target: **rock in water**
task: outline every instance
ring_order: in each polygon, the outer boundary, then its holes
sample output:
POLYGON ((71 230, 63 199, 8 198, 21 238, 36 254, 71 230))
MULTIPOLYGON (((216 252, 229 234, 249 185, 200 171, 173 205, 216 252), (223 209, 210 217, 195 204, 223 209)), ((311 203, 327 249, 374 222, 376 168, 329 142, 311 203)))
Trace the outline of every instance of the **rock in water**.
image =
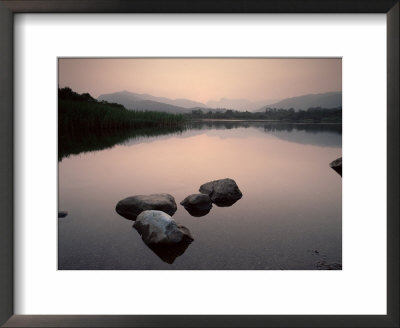
POLYGON ((185 227, 176 223, 169 215, 161 211, 153 210, 146 210, 139 214, 133 226, 139 233, 142 237, 142 240, 148 245, 155 245, 166 244, 164 245, 176 244, 187 241, 190 242, 194 240, 189 230, 185 227))
POLYGON ((180 204, 184 206, 185 207, 191 207, 201 209, 211 209, 212 207, 212 202, 210 198, 207 194, 194 194, 187 196, 180 204))
POLYGON ((146 210, 157 210, 162 211, 172 216, 177 210, 177 206, 175 200, 173 196, 169 194, 161 193, 163 194, 139 195, 128 197, 118 202, 116 206, 116 212, 122 216, 130 220, 136 220, 136 217, 142 212, 146 210))
POLYGON ((67 216, 68 214, 68 212, 66 211, 58 211, 58 218, 63 218, 67 216))
POLYGON ((230 206, 234 204, 238 200, 242 197, 242 194, 234 180, 227 178, 225 179, 215 180, 201 185, 199 190, 201 193, 209 195, 213 203, 214 203, 218 206, 230 206))
POLYGON ((180 204, 184 206, 187 211, 193 216, 199 217, 208 214, 212 207, 212 202, 209 196, 205 194, 194 194, 187 196, 180 204))
POLYGON ((205 194, 193 194, 188 196, 180 203, 186 208, 188 208, 200 210, 210 210, 212 207, 212 202, 210 196, 209 196, 205 194))
POLYGON ((342 157, 339 158, 335 160, 330 163, 330 167, 334 170, 340 175, 342 176, 342 157))

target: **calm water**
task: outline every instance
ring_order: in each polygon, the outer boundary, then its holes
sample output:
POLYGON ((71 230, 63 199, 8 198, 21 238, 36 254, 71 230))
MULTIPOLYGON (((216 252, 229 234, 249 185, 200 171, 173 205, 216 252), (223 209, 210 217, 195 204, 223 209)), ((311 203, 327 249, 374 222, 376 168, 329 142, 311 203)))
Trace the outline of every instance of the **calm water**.
POLYGON ((109 143, 101 150, 81 153, 62 158, 59 164, 59 209, 68 211, 68 217, 58 219, 59 269, 262 269, 327 269, 330 264, 342 264, 342 258, 341 177, 328 166, 331 161, 341 156, 341 125, 301 125, 275 124, 260 122, 199 123, 182 132, 151 136, 135 136, 109 148, 109 143), (166 262, 144 244, 136 230, 132 228, 133 222, 123 218, 115 212, 115 206, 118 201, 132 194, 169 193, 175 197, 178 209, 173 218, 190 229, 195 239, 186 250, 181 250, 172 264, 166 262), (198 192, 200 185, 209 181, 227 177, 235 179, 244 197, 230 207, 218 207, 214 205, 209 214, 202 217, 193 217, 179 204, 187 195, 198 192))

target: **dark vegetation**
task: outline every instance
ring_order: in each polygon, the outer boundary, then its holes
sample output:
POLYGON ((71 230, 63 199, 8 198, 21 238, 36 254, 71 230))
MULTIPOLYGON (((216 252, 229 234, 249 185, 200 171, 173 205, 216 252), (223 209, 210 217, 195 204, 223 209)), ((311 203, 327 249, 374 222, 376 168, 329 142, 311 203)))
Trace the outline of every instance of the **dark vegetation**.
POLYGON ((293 122, 316 123, 342 123, 342 107, 329 109, 327 108, 316 107, 305 110, 296 111, 293 109, 288 109, 266 108, 266 110, 262 112, 245 112, 233 110, 218 111, 216 112, 199 109, 192 110, 192 113, 187 115, 188 117, 196 119, 225 119, 248 120, 267 120, 274 121, 293 122))
POLYGON ((136 128, 175 127, 181 125, 184 120, 183 115, 176 115, 162 112, 136 111, 128 110, 122 105, 115 103, 111 103, 104 101, 98 101, 90 96, 88 93, 78 94, 67 87, 58 90, 58 123, 59 133, 64 134, 70 134, 81 133, 84 131, 91 132, 96 131, 129 129, 136 128))
POLYGON ((87 93, 79 94, 67 87, 58 90, 58 161, 72 154, 105 149, 121 143, 128 139, 132 139, 172 133, 182 131, 184 119, 183 115, 176 115, 162 112, 136 111, 127 110, 123 105, 96 100, 87 93))

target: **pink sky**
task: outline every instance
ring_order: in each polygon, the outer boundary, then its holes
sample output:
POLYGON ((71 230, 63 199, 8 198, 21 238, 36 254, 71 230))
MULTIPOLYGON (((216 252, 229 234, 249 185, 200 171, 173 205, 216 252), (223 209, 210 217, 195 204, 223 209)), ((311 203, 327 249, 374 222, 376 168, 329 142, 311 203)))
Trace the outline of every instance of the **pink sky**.
POLYGON ((143 58, 137 59, 133 58, 71 59, 59 59, 59 87, 69 86, 78 93, 88 92, 96 98, 101 94, 125 90, 137 93, 144 93, 171 98, 185 98, 201 102, 223 98, 237 99, 244 98, 252 101, 287 98, 312 93, 320 93, 342 90, 342 63, 340 58, 318 59, 222 58, 208 58, 204 59, 196 58, 143 58))

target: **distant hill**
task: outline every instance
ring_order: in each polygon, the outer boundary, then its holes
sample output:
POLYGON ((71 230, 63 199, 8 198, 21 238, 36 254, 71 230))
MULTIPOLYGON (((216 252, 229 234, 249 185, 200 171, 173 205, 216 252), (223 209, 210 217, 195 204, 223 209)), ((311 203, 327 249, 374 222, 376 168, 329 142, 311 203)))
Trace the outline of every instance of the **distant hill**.
POLYGON ((193 110, 197 110, 201 109, 204 112, 212 111, 213 112, 218 112, 229 109, 254 112, 255 111, 264 111, 266 107, 286 109, 293 108, 296 110, 303 109, 305 110, 311 107, 332 108, 342 107, 342 92, 333 92, 317 94, 309 94, 301 96, 284 99, 276 102, 276 100, 256 101, 251 101, 247 99, 236 99, 222 98, 217 101, 209 101, 205 104, 187 99, 182 98, 178 99, 171 99, 163 97, 159 97, 147 94, 141 94, 125 91, 103 94, 98 97, 98 101, 105 101, 120 104, 128 109, 144 111, 144 110, 161 112, 176 113, 189 113, 193 110))
POLYGON ((209 101, 205 104, 209 107, 216 108, 224 108, 245 111, 254 111, 260 109, 260 107, 269 103, 278 101, 276 100, 278 99, 273 99, 269 101, 251 101, 247 99, 237 99, 221 98, 220 100, 216 101, 209 101))
POLYGON ((271 104, 265 105, 258 110, 263 111, 266 107, 271 108, 276 108, 287 109, 292 108, 296 110, 302 109, 305 110, 311 107, 332 108, 342 107, 342 92, 327 92, 329 93, 313 94, 309 94, 301 96, 289 98, 284 99, 278 102, 271 104))
POLYGON ((160 97, 154 96, 147 94, 139 94, 136 96, 140 97, 145 100, 150 100, 163 103, 169 104, 175 106, 186 108, 203 107, 207 107, 205 104, 187 99, 183 98, 174 99, 170 99, 165 97, 160 97))
POLYGON ((97 100, 103 100, 105 101, 118 103, 123 105, 129 109, 139 110, 160 111, 168 112, 173 113, 182 113, 189 112, 189 109, 195 107, 206 107, 204 104, 186 99, 171 99, 163 97, 158 97, 147 94, 139 94, 131 92, 125 91, 124 91, 100 95, 97 100))

